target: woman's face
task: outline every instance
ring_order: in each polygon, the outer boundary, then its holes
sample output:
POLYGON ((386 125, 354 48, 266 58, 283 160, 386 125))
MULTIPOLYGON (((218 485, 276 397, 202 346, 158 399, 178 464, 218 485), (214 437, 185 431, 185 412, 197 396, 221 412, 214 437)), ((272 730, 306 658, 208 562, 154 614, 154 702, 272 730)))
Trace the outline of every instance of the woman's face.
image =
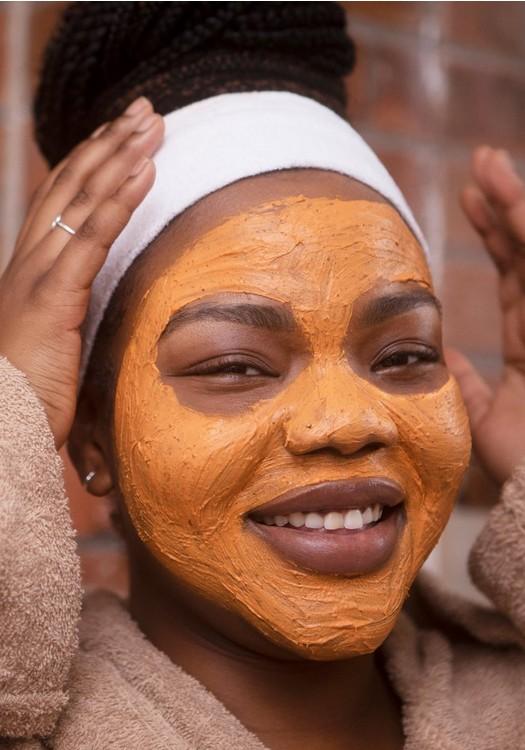
POLYGON ((163 261, 123 320, 123 347, 116 387, 114 438, 119 483, 128 513, 140 538, 161 565, 191 592, 241 617, 272 642, 300 656, 317 659, 343 658, 375 650, 390 632, 413 579, 444 528, 470 454, 467 422, 457 386, 443 363, 440 314, 422 250, 395 210, 379 200, 361 199, 362 191, 352 181, 333 175, 334 191, 308 197, 297 193, 262 202, 254 201, 218 221, 170 253, 174 233, 169 231, 157 240, 163 261))

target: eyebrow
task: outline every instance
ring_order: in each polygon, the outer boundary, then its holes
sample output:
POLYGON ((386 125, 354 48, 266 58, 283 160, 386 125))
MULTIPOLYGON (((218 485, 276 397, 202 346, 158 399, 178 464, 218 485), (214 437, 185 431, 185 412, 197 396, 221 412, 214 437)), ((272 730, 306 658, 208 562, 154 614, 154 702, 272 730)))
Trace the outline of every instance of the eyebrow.
POLYGON ((434 307, 441 317, 442 311, 441 304, 434 294, 424 288, 406 292, 401 292, 385 295, 370 301, 364 309, 360 317, 364 325, 369 326, 377 325, 392 317, 408 312, 418 307, 425 306, 430 306, 434 307))
MULTIPOLYGON (((203 303, 183 308, 172 315, 160 338, 170 334, 183 325, 204 320, 235 323, 276 332, 290 332, 297 329, 297 324, 291 312, 285 308, 278 308, 267 305, 259 305, 251 303, 203 303)), ((382 296, 369 302, 360 317, 364 325, 369 326, 377 325, 390 318, 424 305, 432 305, 441 316, 441 303, 429 290, 422 288, 408 292, 401 292, 382 296)))
POLYGON ((246 303, 219 304, 215 303, 203 303, 198 305, 183 308, 170 317, 169 321, 163 332, 161 337, 168 335, 181 326, 198 321, 208 320, 235 323, 276 332, 293 331, 298 327, 290 311, 284 308, 278 308, 267 305, 261 305, 246 303))

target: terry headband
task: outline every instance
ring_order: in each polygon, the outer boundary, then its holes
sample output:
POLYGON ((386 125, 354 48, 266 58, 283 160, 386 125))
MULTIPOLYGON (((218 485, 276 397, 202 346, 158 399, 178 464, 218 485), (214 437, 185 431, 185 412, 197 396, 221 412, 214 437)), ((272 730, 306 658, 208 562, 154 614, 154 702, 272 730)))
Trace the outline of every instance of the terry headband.
POLYGON ((200 199, 243 178, 278 170, 294 168, 316 168, 345 174, 374 189, 395 207, 412 231, 428 256, 428 246, 418 225, 400 190, 376 155, 349 123, 326 107, 309 98, 286 92, 250 92, 215 96, 174 111, 165 117, 165 141, 155 156, 156 178, 153 186, 109 251, 106 261, 93 283, 89 309, 83 330, 83 346, 81 366, 81 382, 84 376, 97 331, 111 297, 120 280, 134 260, 173 219, 200 199))

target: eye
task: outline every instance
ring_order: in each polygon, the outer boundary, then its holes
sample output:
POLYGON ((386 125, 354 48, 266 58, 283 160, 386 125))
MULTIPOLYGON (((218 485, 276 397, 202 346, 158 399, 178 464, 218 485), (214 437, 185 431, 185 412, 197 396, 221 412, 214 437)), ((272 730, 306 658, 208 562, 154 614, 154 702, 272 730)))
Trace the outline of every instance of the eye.
POLYGON ((428 346, 409 347, 401 348, 389 352, 382 352, 381 359, 372 365, 372 372, 380 372, 390 370, 411 370, 426 365, 440 362, 441 358, 438 351, 428 346))
POLYGON ((277 377, 277 374, 269 370, 269 368, 259 363, 237 357, 233 358, 224 357, 198 364, 182 373, 186 376, 200 377, 204 376, 236 380, 260 377, 277 377))

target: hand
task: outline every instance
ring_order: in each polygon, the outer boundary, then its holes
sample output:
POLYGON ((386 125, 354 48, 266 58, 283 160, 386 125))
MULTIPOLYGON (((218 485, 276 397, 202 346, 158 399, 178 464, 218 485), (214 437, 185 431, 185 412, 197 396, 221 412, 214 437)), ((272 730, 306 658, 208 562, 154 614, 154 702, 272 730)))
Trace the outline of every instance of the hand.
POLYGON ((469 220, 482 237, 486 248, 499 273, 499 299, 502 312, 504 368, 500 380, 494 391, 487 385, 466 358, 457 351, 447 351, 447 361, 460 386, 470 419, 474 448, 482 465, 497 482, 503 483, 519 463, 525 459, 525 185, 516 172, 506 152, 482 146, 474 152, 472 164, 474 183, 464 188, 461 198, 463 208, 469 220))
POLYGON ((45 409, 58 448, 66 441, 75 414, 81 347, 80 327, 86 315, 93 280, 105 261, 109 249, 151 187, 154 181, 154 167, 150 158, 161 143, 164 126, 162 116, 154 114, 149 100, 140 97, 117 120, 100 128, 87 140, 79 145, 48 176, 35 195, 18 239, 12 259, 0 280, 0 354, 26 375, 45 409), (60 227, 51 229, 51 223, 58 214, 62 214, 62 221, 77 231, 73 237, 60 227))

